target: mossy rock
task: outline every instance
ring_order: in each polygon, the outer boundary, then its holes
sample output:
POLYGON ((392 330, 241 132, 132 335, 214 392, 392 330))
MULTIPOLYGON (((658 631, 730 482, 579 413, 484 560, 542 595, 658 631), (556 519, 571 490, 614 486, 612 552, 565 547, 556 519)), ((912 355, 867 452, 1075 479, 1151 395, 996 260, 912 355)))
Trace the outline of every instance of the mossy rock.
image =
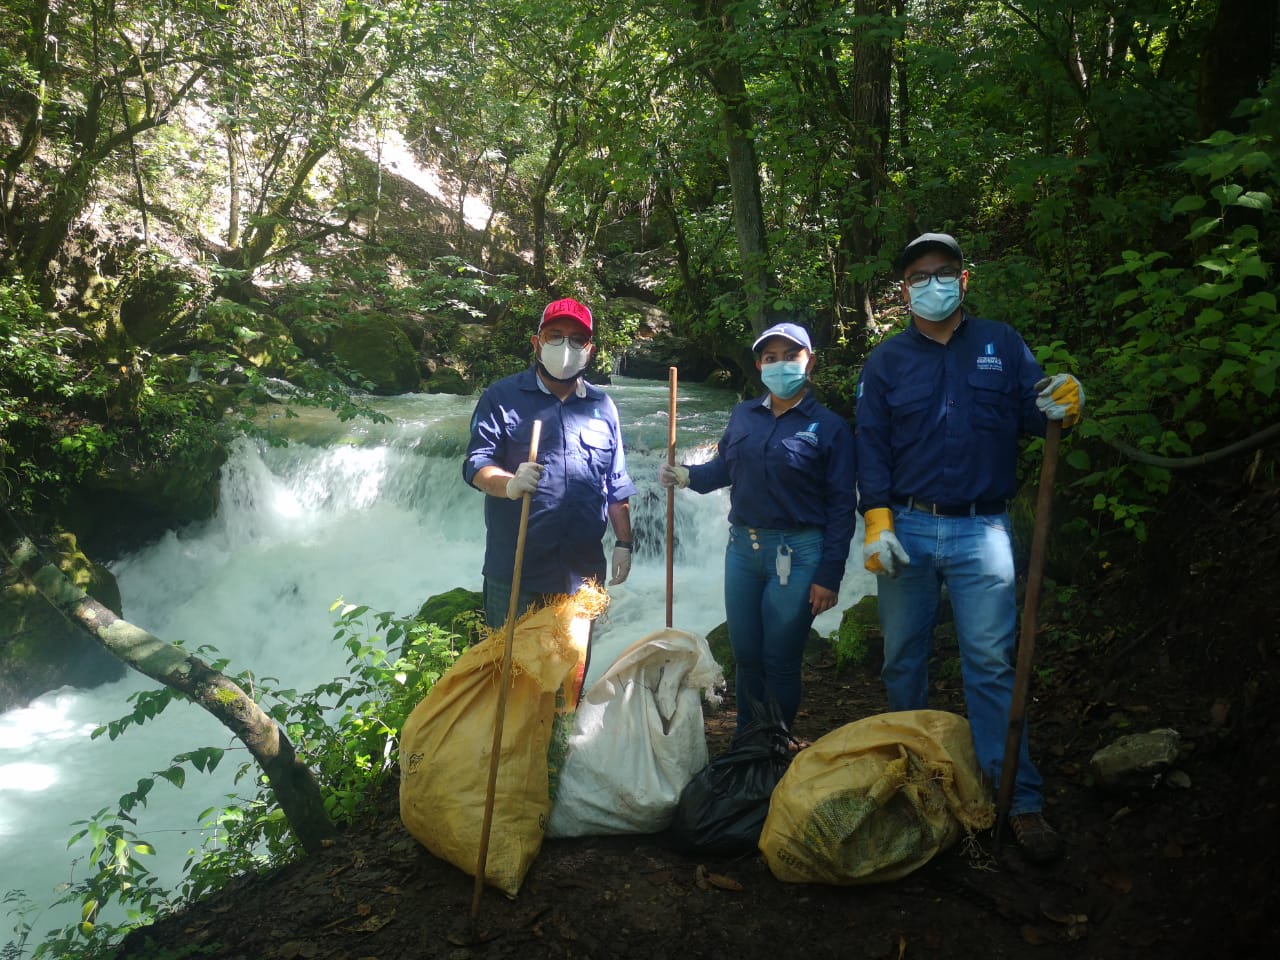
POLYGON ((243 360, 268 376, 283 377, 291 366, 300 358, 301 353, 288 328, 275 317, 220 297, 206 305, 195 333, 197 344, 214 350, 228 346, 243 360))
POLYGON ((472 644, 481 638, 475 627, 483 620, 483 596, 481 592, 467 590, 463 588, 455 588, 444 593, 432 596, 422 604, 416 615, 417 621, 435 624, 446 630, 464 637, 472 644))
MULTIPOLYGON (((220 492, 220 471, 229 454, 223 442, 212 437, 206 447, 188 450, 182 458, 168 461, 141 461, 120 455, 111 456, 106 466, 70 491, 58 515, 62 525, 77 530, 82 547, 95 556, 111 558, 152 541, 169 531, 212 517, 218 508, 220 492)), ((216 406, 229 399, 226 389, 197 384, 201 402, 216 406)))
POLYGON ((193 275, 172 264, 160 264, 127 283, 120 306, 120 322, 134 343, 148 346, 186 321, 194 311, 196 302, 203 293, 202 286, 193 275))
POLYGON ((351 322, 333 333, 331 347, 335 360, 358 377, 372 393, 379 395, 393 395, 418 390, 420 383, 416 353, 407 336, 393 321, 382 317, 370 317, 351 322))
MULTIPOLYGON (((12 566, 6 566, 0 576, 0 711, 19 706, 44 693, 65 685, 86 688, 120 679, 127 668, 82 629, 72 624, 46 601, 12 566)), ((121 600, 117 581, 107 568, 90 560, 80 549, 74 534, 62 532, 42 546, 42 552, 69 580, 114 612, 120 613, 121 600)))
POLYGON ((423 388, 427 393, 436 394, 449 394, 463 396, 471 394, 472 389, 460 372, 451 367, 440 366, 423 384, 423 388))

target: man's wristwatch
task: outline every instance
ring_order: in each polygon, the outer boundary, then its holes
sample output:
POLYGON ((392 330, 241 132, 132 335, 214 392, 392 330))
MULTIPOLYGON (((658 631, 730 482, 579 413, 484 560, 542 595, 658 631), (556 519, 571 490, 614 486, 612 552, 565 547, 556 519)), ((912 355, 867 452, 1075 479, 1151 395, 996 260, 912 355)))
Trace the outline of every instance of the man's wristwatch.
POLYGON ((632 549, 632 541, 628 540, 618 540, 614 543, 616 547, 621 547, 630 550, 632 549))

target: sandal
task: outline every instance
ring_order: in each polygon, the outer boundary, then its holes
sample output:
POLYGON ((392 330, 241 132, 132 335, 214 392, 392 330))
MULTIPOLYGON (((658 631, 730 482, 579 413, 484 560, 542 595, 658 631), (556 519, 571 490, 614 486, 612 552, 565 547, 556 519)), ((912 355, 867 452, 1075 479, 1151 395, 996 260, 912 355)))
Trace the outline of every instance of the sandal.
POLYGON ((1024 857, 1030 862, 1042 863, 1054 860, 1062 854, 1062 842, 1060 837, 1039 811, 1009 816, 1008 821, 1018 845, 1024 857))

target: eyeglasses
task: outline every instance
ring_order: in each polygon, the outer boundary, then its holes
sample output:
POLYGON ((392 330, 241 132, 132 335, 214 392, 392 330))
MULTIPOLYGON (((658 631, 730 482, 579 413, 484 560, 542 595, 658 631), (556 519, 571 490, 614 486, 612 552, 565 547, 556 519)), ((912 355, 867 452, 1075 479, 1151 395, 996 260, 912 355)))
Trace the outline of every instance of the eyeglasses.
POLYGON ((555 346, 559 346, 567 339, 574 348, 579 349, 585 348, 592 340, 589 336, 581 334, 574 334, 566 335, 557 331, 546 331, 541 334, 541 338, 544 344, 555 346))
POLYGON ((955 283, 960 277, 963 271, 959 268, 948 266, 931 273, 925 272, 913 273, 906 277, 906 282, 909 287, 919 289, 926 287, 932 279, 936 278, 941 285, 949 285, 955 283))

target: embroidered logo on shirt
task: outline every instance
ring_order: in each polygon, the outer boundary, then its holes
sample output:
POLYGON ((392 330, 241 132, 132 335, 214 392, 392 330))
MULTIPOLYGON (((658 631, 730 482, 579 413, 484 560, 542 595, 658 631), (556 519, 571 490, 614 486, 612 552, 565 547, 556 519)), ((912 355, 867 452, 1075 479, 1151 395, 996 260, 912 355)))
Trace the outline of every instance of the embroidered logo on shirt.
POLYGON ((1000 357, 996 355, 994 342, 989 342, 985 346, 981 355, 976 358, 978 370, 1003 371, 1003 363, 1000 357))
POLYGON ((801 431, 797 431, 795 437, 815 447, 819 445, 818 435, 819 423, 816 421, 810 423, 806 429, 801 431))

